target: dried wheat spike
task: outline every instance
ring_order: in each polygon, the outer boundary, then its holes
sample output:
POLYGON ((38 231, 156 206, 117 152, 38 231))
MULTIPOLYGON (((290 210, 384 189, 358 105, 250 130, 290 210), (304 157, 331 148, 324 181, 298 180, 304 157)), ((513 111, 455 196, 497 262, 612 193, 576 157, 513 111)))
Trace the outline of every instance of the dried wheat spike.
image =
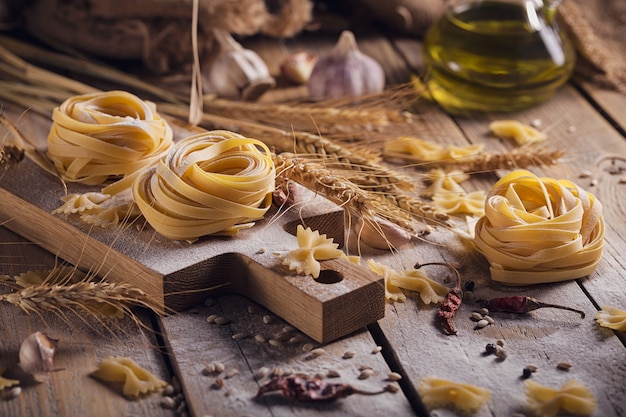
POLYGON ((23 149, 21 149, 14 145, 5 145, 0 148, 0 170, 5 170, 18 163, 22 161, 24 158, 25 153, 23 149))
POLYGON ((147 296, 143 291, 127 284, 104 282, 82 281, 71 285, 43 284, 27 287, 13 293, 0 295, 0 301, 5 301, 20 308, 27 313, 41 313, 47 311, 57 313, 63 310, 69 310, 73 311, 82 310, 97 318, 108 317, 122 317, 124 312, 128 312, 131 306, 136 305, 152 308, 147 296))
POLYGON ((404 196, 400 194, 375 192, 363 189, 335 171, 327 169, 323 163, 317 160, 303 161, 292 154, 284 153, 274 157, 278 175, 277 181, 279 188, 281 183, 287 180, 292 180, 311 190, 321 194, 334 203, 349 210, 354 214, 369 220, 374 221, 375 216, 383 218, 413 233, 419 233, 420 229, 413 219, 441 221, 447 219, 447 215, 438 212, 429 205, 417 199, 404 196))
POLYGON ((416 162, 418 167, 427 169, 440 168, 447 170, 460 169, 467 173, 476 172, 483 172, 494 171, 500 169, 505 169, 524 168, 534 166, 548 166, 557 164, 564 154, 564 152, 557 150, 549 150, 545 147, 533 146, 526 146, 499 153, 493 152, 484 152, 456 159, 449 159, 437 161, 423 161, 412 158, 408 155, 402 154, 387 155, 390 157, 403 159, 409 161, 416 162))

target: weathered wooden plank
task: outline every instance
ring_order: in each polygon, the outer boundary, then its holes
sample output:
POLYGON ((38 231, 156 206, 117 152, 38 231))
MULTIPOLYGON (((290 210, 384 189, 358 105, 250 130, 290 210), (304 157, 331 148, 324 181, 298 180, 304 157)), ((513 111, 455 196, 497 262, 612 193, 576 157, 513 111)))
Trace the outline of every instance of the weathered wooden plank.
POLYGON ((616 91, 598 86, 592 83, 579 80, 575 80, 579 87, 594 101, 595 101, 601 110, 620 126, 623 131, 626 130, 626 93, 616 91))
POLYGON ((321 346, 290 326, 284 321, 250 300, 239 296, 229 295, 215 299, 215 304, 208 307, 204 306, 162 319, 164 330, 177 372, 182 376, 183 384, 190 410, 195 415, 229 416, 234 415, 274 416, 314 416, 321 412, 345 416, 379 415, 402 416, 412 414, 409 404, 402 392, 368 396, 354 395, 332 403, 316 404, 299 403, 278 393, 259 398, 255 397, 260 385, 268 381, 269 377, 255 378, 255 374, 262 368, 267 368, 269 372, 303 373, 312 376, 319 373, 325 375, 331 370, 340 373, 338 378, 325 377, 325 381, 331 383, 348 383, 360 389, 374 392, 379 391, 389 382, 385 380, 390 371, 381 354, 372 353, 376 344, 367 332, 361 330, 347 338, 322 346, 326 353, 316 358, 303 349, 309 344, 317 348, 321 346), (226 366, 223 372, 206 373, 203 368, 218 361, 226 366), (360 365, 373 368, 373 375, 366 379, 358 379, 360 365), (223 325, 206 322, 210 314, 225 318, 229 322, 223 325), (349 359, 342 356, 350 350, 356 355, 349 359), (224 384, 219 390, 215 384, 218 377, 224 384))
MULTIPOLYGON (((104 383, 90 376, 101 360, 111 356, 127 356, 163 380, 170 382, 171 378, 150 323, 150 315, 141 311, 137 312, 142 327, 129 318, 121 320, 100 322, 87 318, 79 311, 72 313, 65 311, 63 317, 50 314, 28 315, 16 307, 3 302, 0 306, 0 319, 2 334, 0 341, 0 367, 8 369, 3 376, 19 379, 22 392, 17 398, 0 402, 0 415, 7 416, 103 416, 138 415, 171 416, 173 411, 160 407, 161 396, 158 392, 135 400, 129 400, 122 396, 120 384, 104 383), (56 371, 51 373, 49 381, 42 383, 32 383, 18 366, 20 345, 27 336, 38 330, 60 340, 54 359, 56 371)), ((0 226, 0 237, 2 252, 0 259, 0 274, 15 275, 31 270, 50 268, 55 264, 55 257, 0 226)))

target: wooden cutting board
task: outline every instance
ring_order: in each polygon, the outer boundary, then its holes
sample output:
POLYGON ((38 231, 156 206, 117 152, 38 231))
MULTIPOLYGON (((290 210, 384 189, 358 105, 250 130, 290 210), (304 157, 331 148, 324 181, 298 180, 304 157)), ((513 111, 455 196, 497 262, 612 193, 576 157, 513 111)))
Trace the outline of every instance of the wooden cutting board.
MULTIPOLYGON (((59 180, 27 159, 6 171, 0 179, 0 223, 70 263, 112 281, 129 283, 145 291, 163 313, 176 312, 198 304, 208 297, 229 292, 239 293, 262 305, 317 341, 323 343, 342 337, 384 317, 385 300, 383 279, 363 267, 342 259, 323 261, 320 279, 298 275, 284 267, 275 253, 297 248, 295 231, 298 224, 318 230, 342 245, 344 236, 344 212, 320 197, 303 208, 285 213, 270 212, 252 228, 241 231, 236 237, 205 237, 193 243, 174 241, 157 234, 142 218, 124 227, 103 229, 84 224, 78 216, 52 215, 52 211, 60 206, 64 188, 59 180)), ((68 184, 70 193, 99 190, 77 184, 68 184)))

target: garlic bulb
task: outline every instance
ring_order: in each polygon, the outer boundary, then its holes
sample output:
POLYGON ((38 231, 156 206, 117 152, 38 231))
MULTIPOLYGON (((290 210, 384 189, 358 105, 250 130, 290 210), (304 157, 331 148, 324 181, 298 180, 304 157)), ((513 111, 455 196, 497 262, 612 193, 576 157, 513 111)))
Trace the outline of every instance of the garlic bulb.
POLYGON ((360 240, 373 248, 389 250, 396 249, 410 242, 413 236, 407 231, 392 223, 387 220, 376 217, 375 223, 359 218, 355 226, 355 230, 360 240))
POLYGON ((36 381, 41 382, 45 381, 50 373, 53 369, 53 359, 58 342, 58 339, 54 339, 40 332, 35 332, 28 336, 21 344, 19 352, 19 364, 24 372, 33 376, 36 381))
POLYGON ((316 100, 346 97, 354 97, 381 92, 385 85, 385 77, 384 72, 380 64, 372 58, 364 54, 359 50, 353 33, 349 31, 343 31, 337 43, 329 53, 319 58, 309 78, 307 85, 310 97, 316 100))
POLYGON ((250 101, 256 100, 269 89, 275 85, 275 81, 270 74, 267 66, 258 54, 252 50, 243 48, 228 32, 218 29, 214 29, 213 34, 219 46, 219 51, 210 64, 209 70, 203 73, 203 81, 205 92, 212 93, 222 97, 234 99, 242 99, 250 101))

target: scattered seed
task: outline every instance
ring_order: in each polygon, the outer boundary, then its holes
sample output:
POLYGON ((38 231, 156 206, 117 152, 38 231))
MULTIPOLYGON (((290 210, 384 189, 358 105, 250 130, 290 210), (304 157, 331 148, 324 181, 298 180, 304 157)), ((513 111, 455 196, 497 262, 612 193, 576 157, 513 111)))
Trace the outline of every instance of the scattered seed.
POLYGON ((372 376, 374 372, 373 369, 363 369, 360 373, 358 377, 358 379, 363 380, 368 378, 372 376))
POLYGON ((224 376, 225 379, 229 379, 239 374, 239 373, 238 369, 232 369, 228 371, 224 376))
POLYGON ((469 280, 465 282, 463 286, 464 291, 472 292, 475 288, 475 283, 473 280, 469 280))
POLYGON ((484 316, 489 314, 489 310, 486 308, 481 308, 478 312, 484 316))
POLYGON ((496 350, 495 354, 498 359, 502 361, 506 359, 507 355, 507 353, 504 348, 500 348, 496 350))
POLYGON ((224 325, 230 323, 230 320, 222 316, 218 316, 220 317, 215 318, 214 323, 218 325, 224 325))
POLYGON ((368 365, 359 365, 358 368, 359 371, 368 370, 372 370, 372 367, 368 365))
POLYGON ((557 369, 565 371, 569 371, 569 370, 572 366, 570 363, 566 362, 561 362, 556 365, 557 369))
POLYGON ((523 379, 527 379, 531 377, 532 373, 532 370, 527 367, 524 367, 522 373, 522 377, 523 379))
POLYGON ((282 376, 284 371, 283 372, 283 368, 279 367, 275 367, 272 372, 272 376, 277 377, 282 376))
POLYGON ((270 371, 269 368, 265 367, 261 367, 255 372, 254 377, 257 380, 263 379, 264 377, 268 376, 270 371))
POLYGON ((219 362, 215 362, 214 364, 215 368, 215 372, 219 373, 224 372, 225 368, 225 366, 223 363, 219 362))
POLYGON ((326 374, 327 377, 330 378, 336 378, 340 377, 340 373, 338 371, 334 370, 328 370, 326 374))
POLYGON ((372 350, 372 354, 376 354, 381 352, 382 350, 382 346, 377 346, 372 350))
POLYGON ((485 347, 485 353, 491 355, 491 354, 495 354, 498 349, 498 347, 497 345, 492 343, 488 343, 485 347))
POLYGON ((596 186, 598 183, 598 179, 594 179, 596 178, 590 180, 592 181, 589 182, 589 186, 596 186))
POLYGON ((250 336, 246 333, 240 332, 241 333, 237 333, 233 335, 232 334, 232 339, 238 340, 247 338, 250 336))
POLYGON ((530 370, 530 371, 534 373, 535 372, 537 372, 538 368, 536 365, 527 365, 526 368, 530 370))
POLYGON ((490 324, 494 324, 495 322, 495 321, 491 316, 487 315, 483 317, 483 320, 485 320, 490 324))
POLYGON ((343 354, 342 358, 345 359, 349 359, 353 358, 356 354, 356 352, 352 351, 347 351, 343 354))
POLYGON ((257 250, 256 254, 263 254, 267 251, 266 250, 265 248, 261 248, 257 250))
POLYGON ((542 124, 542 120, 538 118, 536 118, 532 120, 530 124, 531 124, 532 127, 536 128, 540 128, 542 124))
POLYGON ((162 394, 164 396, 171 396, 173 393, 174 395, 174 389, 173 385, 169 384, 163 389, 162 394))
POLYGON ((473 312, 470 317, 472 321, 479 321, 483 319, 483 315, 477 312, 473 312))
POLYGON ((270 345, 275 347, 279 347, 283 346, 283 343, 279 340, 273 338, 268 341, 270 345))
POLYGON ((489 325, 489 322, 483 318, 476 323, 476 328, 483 328, 489 325))
POLYGON ((387 380, 390 381, 398 381, 402 379, 402 377, 399 373, 395 372, 390 372, 387 376, 387 380))
POLYGON ((302 346, 302 351, 306 352, 310 352, 314 349, 314 345, 311 343, 307 343, 302 346))
POLYGON ((580 172, 579 177, 580 178, 590 178, 592 176, 592 172, 589 170, 584 170, 580 172))
POLYGON ((207 316, 206 321, 209 323, 214 323, 215 321, 219 316, 214 314, 207 316))
POLYGON ((311 349, 310 354, 315 358, 323 355, 327 352, 322 348, 316 348, 312 350, 311 349))
POLYGON ((393 384, 386 384, 384 387, 384 391, 392 393, 396 393, 399 391, 399 387, 397 385, 393 384))
POLYGON ((271 316, 267 315, 264 315, 262 318, 263 323, 265 324, 269 324, 273 321, 272 320, 271 316))
POLYGON ((176 407, 176 403, 174 399, 172 397, 166 396, 162 398, 160 402, 161 407, 165 409, 173 409, 176 407))
POLYGON ((296 331, 296 329, 292 326, 285 326, 282 328, 282 332, 285 333, 292 333, 296 331))
POLYGON ((326 375, 325 373, 319 372, 315 374, 314 373, 314 378, 317 379, 321 380, 325 379, 326 375))
POLYGON ((292 344, 296 344, 301 342, 304 341, 304 337, 300 335, 296 335, 296 336, 291 337, 288 342, 288 343, 292 344))
POLYGON ((264 343, 266 340, 266 339, 263 335, 259 334, 258 334, 254 336, 254 338, 255 340, 260 343, 264 343))
POLYGON ((502 347, 504 347, 505 343, 503 339, 499 339, 496 341, 496 345, 502 347))
POLYGON ((250 314, 254 314, 256 311, 255 307, 251 305, 250 304, 247 308, 247 312, 250 314))
POLYGON ((618 181, 619 184, 626 184, 626 176, 621 176, 618 181))
POLYGON ((224 385, 224 382, 220 377, 216 378, 212 385, 212 388, 217 390, 221 389, 224 385))

